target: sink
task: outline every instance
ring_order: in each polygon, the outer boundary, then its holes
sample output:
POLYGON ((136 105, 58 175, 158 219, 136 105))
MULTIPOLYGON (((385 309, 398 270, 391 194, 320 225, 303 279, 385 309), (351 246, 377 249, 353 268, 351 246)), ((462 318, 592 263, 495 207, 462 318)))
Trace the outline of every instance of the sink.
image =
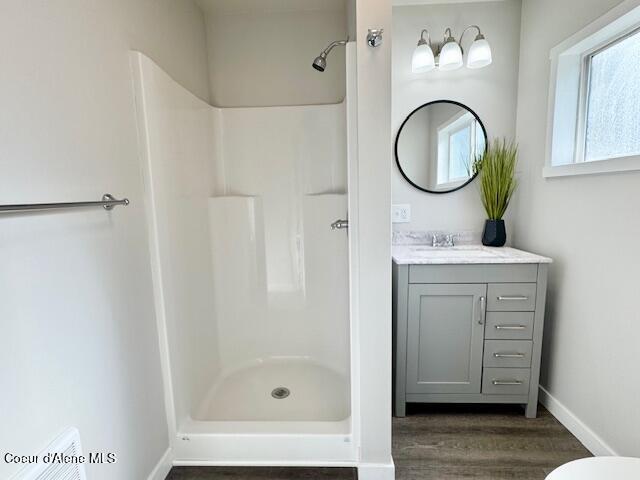
POLYGON ((469 258, 471 257, 476 258, 481 257, 486 258, 493 257, 497 257, 496 253, 485 249, 481 247, 426 247, 423 246, 419 247, 411 248, 412 251, 421 256, 433 258, 469 258))
POLYGON ((446 252, 459 251, 463 252, 476 251, 486 251, 482 246, 478 245, 453 246, 451 247, 436 247, 425 245, 419 245, 417 246, 410 246, 409 248, 414 251, 419 252, 423 251, 427 252, 441 251, 446 252))
POLYGON ((426 245, 406 246, 406 253, 417 258, 428 259, 465 259, 474 260, 496 258, 502 257, 498 252, 480 245, 467 245, 448 247, 435 247, 426 245))

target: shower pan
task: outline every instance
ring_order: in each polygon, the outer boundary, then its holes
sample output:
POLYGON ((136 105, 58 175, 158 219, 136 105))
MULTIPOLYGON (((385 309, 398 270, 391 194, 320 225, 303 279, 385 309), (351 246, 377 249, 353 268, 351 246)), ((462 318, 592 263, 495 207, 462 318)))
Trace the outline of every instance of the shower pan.
POLYGON ((350 280, 356 258, 349 251, 355 247, 345 219, 355 199, 355 190, 348 184, 356 164, 350 161, 354 138, 352 93, 355 89, 355 45, 348 43, 347 54, 347 98, 340 104, 266 107, 220 108, 204 103, 171 79, 157 64, 138 52, 132 54, 149 226, 149 237, 167 409, 175 465, 356 465, 357 452, 352 419, 358 393, 354 388, 357 365, 353 342, 354 328, 350 280), (331 227, 339 219, 340 229, 331 227))

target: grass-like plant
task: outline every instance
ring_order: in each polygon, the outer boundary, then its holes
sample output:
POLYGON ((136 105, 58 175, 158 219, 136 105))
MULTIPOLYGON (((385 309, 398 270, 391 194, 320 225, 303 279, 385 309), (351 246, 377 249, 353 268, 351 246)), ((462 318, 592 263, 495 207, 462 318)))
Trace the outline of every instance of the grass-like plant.
POLYGON ((515 170, 517 162, 518 148, 514 142, 503 139, 494 139, 489 144, 486 150, 476 161, 473 166, 474 170, 479 172, 481 200, 489 220, 501 220, 504 216, 517 185, 515 177, 515 170))

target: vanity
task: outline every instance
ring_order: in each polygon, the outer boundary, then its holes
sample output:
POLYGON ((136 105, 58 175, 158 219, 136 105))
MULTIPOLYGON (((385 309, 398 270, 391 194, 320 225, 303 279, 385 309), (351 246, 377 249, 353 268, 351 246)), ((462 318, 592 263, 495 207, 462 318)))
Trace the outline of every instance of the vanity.
POLYGON ((526 405, 526 416, 533 419, 537 413, 538 387, 547 282, 547 268, 552 259, 507 247, 495 248, 473 245, 434 247, 425 244, 393 246, 393 332, 394 354, 394 414, 405 417, 406 403, 506 403, 526 405))

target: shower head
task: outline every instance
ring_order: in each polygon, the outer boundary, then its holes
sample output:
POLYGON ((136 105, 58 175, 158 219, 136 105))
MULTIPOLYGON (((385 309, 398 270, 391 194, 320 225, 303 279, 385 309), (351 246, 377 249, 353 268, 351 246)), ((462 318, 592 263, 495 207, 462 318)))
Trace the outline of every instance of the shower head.
POLYGON ((313 64, 312 63, 313 68, 320 72, 324 72, 326 67, 326 54, 323 52, 318 56, 314 59, 313 64))
POLYGON ((320 55, 315 58, 312 64, 313 68, 320 72, 324 72, 326 68, 327 64, 326 60, 329 53, 334 47, 339 46, 343 46, 347 44, 349 39, 347 36, 347 40, 335 41, 328 45, 320 54, 320 55))

